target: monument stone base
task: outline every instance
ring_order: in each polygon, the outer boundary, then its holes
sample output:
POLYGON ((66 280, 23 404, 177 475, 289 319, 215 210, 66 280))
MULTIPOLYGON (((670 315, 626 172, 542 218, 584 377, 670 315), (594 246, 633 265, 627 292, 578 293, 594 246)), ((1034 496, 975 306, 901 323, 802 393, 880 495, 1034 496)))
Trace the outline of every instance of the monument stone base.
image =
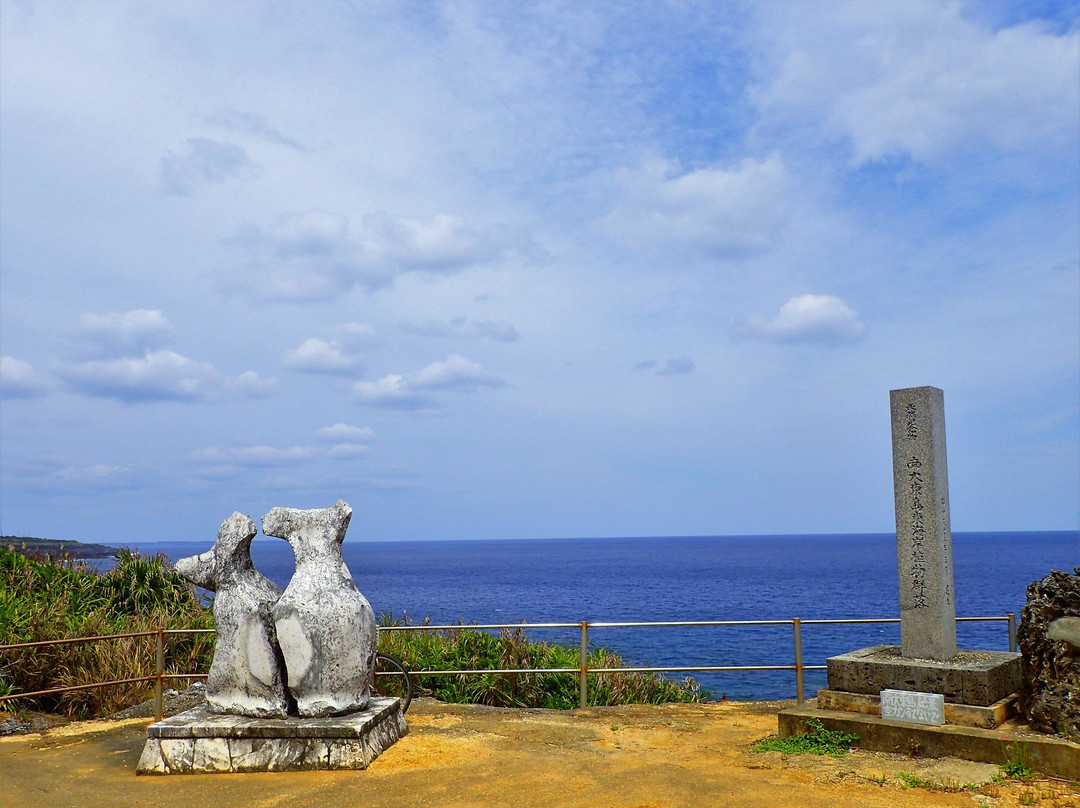
POLYGON ((398 698, 373 697, 366 710, 342 716, 319 718, 262 719, 212 713, 203 705, 150 725, 147 741, 137 767, 137 774, 174 774, 242 772, 275 772, 300 770, 364 769, 380 754, 409 732, 398 698))
POLYGON ((827 659, 828 690, 875 696, 885 689, 891 689, 941 694, 947 703, 988 707, 1008 697, 1019 689, 1021 680, 1021 658, 1018 652, 960 651, 947 661, 905 658, 898 646, 878 645, 827 659))
MULTIPOLYGON (((944 723, 948 725, 991 729, 999 727, 1017 714, 1017 695, 1014 693, 990 705, 985 706, 950 703, 944 704, 944 723)), ((818 708, 825 710, 859 713, 874 716, 881 716, 880 696, 824 689, 820 689, 817 695, 818 708)))

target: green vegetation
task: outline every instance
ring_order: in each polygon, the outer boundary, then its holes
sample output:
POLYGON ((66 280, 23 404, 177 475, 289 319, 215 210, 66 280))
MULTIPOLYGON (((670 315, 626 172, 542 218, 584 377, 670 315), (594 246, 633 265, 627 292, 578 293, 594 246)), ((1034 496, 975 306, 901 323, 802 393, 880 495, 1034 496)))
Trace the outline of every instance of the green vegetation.
MULTIPOLYGON (((58 639, 151 631, 161 628, 213 628, 213 617, 194 587, 173 571, 163 556, 147 557, 121 549, 115 569, 101 574, 73 558, 28 557, 0 548, 0 645, 58 639)), ((156 640, 155 636, 0 651, 0 695, 154 675, 156 640)), ((520 628, 497 635, 465 627, 454 631, 381 631, 380 649, 403 660, 410 669, 577 668, 580 660, 578 648, 529 641, 520 628)), ((494 674, 418 677, 418 693, 447 701, 514 707, 574 708, 579 699, 577 674, 494 674)), ((596 705, 700 701, 706 695, 691 678, 679 684, 656 675, 627 672, 589 675, 589 704, 596 705)), ((152 693, 152 682, 87 689, 17 701, 18 706, 80 717, 108 714, 148 699, 152 693)), ((208 671, 215 639, 210 633, 168 636, 165 673, 184 674, 208 671)), ((593 668, 626 667, 617 655, 603 648, 590 651, 587 664, 593 668)), ((384 626, 404 625, 384 616, 384 626)), ((387 676, 380 689, 393 680, 387 676)))
MULTIPOLYGON (((29 557, 0 548, 0 645, 70 638, 153 631, 161 627, 213 628, 212 613, 201 603, 195 588, 173 571, 163 556, 147 557, 121 549, 115 569, 103 574, 70 557, 55 561, 46 557, 29 557)), ((0 694, 26 692, 153 675, 156 643, 154 636, 0 651, 0 694)), ((80 717, 110 713, 150 697, 153 684, 143 683, 82 690, 39 697, 32 704, 37 709, 80 717)), ((213 647, 213 634, 170 636, 166 673, 188 673, 208 669, 213 647)))
POLYGON ((1009 759, 1000 767, 1005 777, 1012 779, 1018 779, 1025 780, 1033 777, 1035 773, 1028 765, 1025 761, 1016 759, 1009 759))
POLYGON ((859 736, 841 731, 825 729, 818 719, 809 719, 809 732, 784 738, 772 737, 763 740, 751 751, 758 752, 776 751, 788 754, 811 754, 824 755, 839 758, 847 754, 850 746, 859 740, 859 736))
MULTIPOLYGON (((408 631, 381 631, 380 650, 398 657, 411 670, 546 668, 579 668, 580 649, 563 645, 529 641, 522 629, 504 630, 498 635, 478 630, 465 628, 452 630, 408 631)), ((579 702, 579 675, 575 673, 492 674, 416 677, 420 695, 432 696, 446 702, 473 703, 504 707, 576 708, 579 702)), ((590 705, 613 705, 639 703, 693 702, 708 697, 692 678, 676 682, 651 674, 621 672, 590 675, 588 679, 588 701, 590 705)), ((622 658, 609 650, 601 648, 589 651, 587 665, 591 668, 627 667, 622 658)), ((384 615, 381 620, 384 627, 409 624, 384 615)))
POLYGON ((1005 761, 1000 767, 1002 773, 1006 778, 1024 780, 1032 778, 1036 773, 1030 765, 1030 757, 1027 744, 1018 741, 1004 745, 1005 761))
POLYGON ((929 780, 907 772, 901 772, 897 775, 904 788, 919 788, 927 790, 955 793, 960 792, 983 791, 982 787, 972 783, 960 783, 947 779, 941 782, 929 780))

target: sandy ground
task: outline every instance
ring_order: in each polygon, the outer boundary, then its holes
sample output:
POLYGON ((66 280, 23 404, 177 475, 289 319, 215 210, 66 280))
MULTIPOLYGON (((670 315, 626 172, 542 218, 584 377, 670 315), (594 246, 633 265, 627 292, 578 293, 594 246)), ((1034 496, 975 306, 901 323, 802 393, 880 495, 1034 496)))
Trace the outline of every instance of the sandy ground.
POLYGON ((169 806, 221 808, 230 805, 334 808, 400 806, 572 806, 636 808, 711 806, 818 808, 841 806, 1041 806, 1045 808, 1080 808, 1080 784, 1042 779, 1025 782, 994 783, 997 767, 950 759, 923 760, 857 750, 841 759, 750 752, 750 746, 774 732, 780 703, 635 706, 572 711, 510 710, 446 704, 422 698, 409 712, 410 735, 380 756, 367 771, 137 777, 133 774, 145 738, 146 718, 74 723, 37 734, 0 738, 0 806, 169 806), (939 787, 906 787, 902 773, 939 787))

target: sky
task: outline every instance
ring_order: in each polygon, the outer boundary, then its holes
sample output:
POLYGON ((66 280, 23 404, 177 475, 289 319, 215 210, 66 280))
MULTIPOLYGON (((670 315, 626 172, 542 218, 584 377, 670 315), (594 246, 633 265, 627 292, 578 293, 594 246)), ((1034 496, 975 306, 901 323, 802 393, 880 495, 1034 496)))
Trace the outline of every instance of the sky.
POLYGON ((343 498, 355 509, 348 541, 382 540, 888 532, 894 529, 888 391, 929 384, 944 389, 952 524, 957 532, 1080 528, 1080 3, 1074 2, 395 2, 2 1, 0 17, 0 532, 106 543, 211 539, 233 510, 258 518, 272 507, 319 508, 343 498))

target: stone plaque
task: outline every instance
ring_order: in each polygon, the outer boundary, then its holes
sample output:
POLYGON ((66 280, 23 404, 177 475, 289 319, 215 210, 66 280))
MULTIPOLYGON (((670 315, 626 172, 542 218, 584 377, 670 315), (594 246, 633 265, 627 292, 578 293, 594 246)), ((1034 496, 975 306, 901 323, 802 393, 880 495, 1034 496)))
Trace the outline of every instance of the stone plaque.
POLYGON ((887 689, 880 691, 881 718, 885 719, 939 726, 945 724, 944 703, 944 695, 919 692, 887 689))
POLYGON ((935 387, 919 387, 890 391, 890 401, 894 476, 894 490, 901 615, 901 646, 904 657, 946 661, 956 654, 956 619, 947 474, 943 393, 935 387))

